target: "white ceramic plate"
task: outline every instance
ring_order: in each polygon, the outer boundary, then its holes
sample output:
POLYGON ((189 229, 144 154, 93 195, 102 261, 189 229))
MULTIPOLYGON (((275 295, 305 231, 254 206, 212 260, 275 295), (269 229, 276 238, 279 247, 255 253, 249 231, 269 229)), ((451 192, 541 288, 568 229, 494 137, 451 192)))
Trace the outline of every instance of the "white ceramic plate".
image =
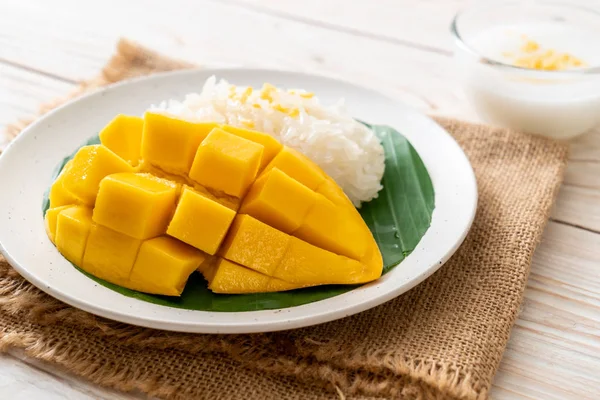
POLYGON ((468 232, 475 214, 477 199, 476 181, 469 162, 455 141, 434 121, 376 92, 339 81, 298 73, 243 69, 216 69, 167 73, 118 84, 78 99, 53 111, 26 129, 9 147, 0 158, 0 211, 0 247, 7 260, 29 281, 45 292, 71 305, 104 317, 141 326, 178 331, 212 333, 248 333, 290 329, 326 322, 363 311, 385 302, 407 291, 431 275, 454 253, 468 232), (432 180, 435 192, 435 206, 431 226, 413 253, 381 279, 341 295, 305 305, 285 309, 247 312, 210 312, 185 310, 158 305, 127 297, 100 285, 79 272, 61 256, 46 235, 42 213, 42 197, 51 183, 52 172, 60 161, 98 131, 118 113, 141 115, 148 106, 170 98, 181 98, 187 93, 201 90, 204 80, 213 74, 239 85, 261 86, 265 82, 289 88, 303 88, 314 92, 327 104, 345 97, 351 115, 374 124, 388 124, 406 136, 424 161, 432 180))

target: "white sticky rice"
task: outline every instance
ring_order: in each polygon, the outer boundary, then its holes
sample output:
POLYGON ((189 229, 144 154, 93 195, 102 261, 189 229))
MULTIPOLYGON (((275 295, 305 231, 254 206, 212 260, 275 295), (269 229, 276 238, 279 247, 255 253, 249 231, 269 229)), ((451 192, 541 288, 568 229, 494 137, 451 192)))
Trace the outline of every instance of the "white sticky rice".
POLYGON ((300 90, 283 90, 268 84, 259 89, 235 86, 224 80, 217 81, 215 77, 211 77, 205 83, 201 93, 188 94, 183 101, 171 100, 150 108, 154 112, 158 111, 191 121, 213 121, 256 130, 270 134, 280 142, 301 152, 310 158, 338 183, 356 207, 374 198, 382 188, 380 183, 384 172, 384 153, 382 145, 372 131, 355 120, 345 112, 343 99, 331 106, 321 105, 317 97, 310 93, 300 90))

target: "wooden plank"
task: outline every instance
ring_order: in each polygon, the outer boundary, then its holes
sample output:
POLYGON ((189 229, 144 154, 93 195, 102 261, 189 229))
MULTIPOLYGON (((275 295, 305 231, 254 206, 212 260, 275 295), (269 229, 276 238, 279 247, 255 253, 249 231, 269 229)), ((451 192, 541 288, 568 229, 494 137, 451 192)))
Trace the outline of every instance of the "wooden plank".
POLYGON ((0 58, 32 66, 68 79, 80 80, 96 73, 112 52, 120 32, 168 54, 197 62, 220 62, 306 71, 341 78, 378 89, 422 110, 457 116, 474 116, 463 100, 460 88, 448 84, 449 71, 447 57, 319 27, 307 28, 306 24, 274 17, 205 0, 191 3, 175 0, 169 2, 132 0, 127 2, 111 0, 86 4, 72 0, 60 0, 51 4, 46 2, 0 2, 0 15, 5 16, 6 23, 0 25, 0 58), (243 46, 239 34, 224 34, 215 39, 207 39, 224 30, 223 21, 244 34, 243 46), (131 17, 144 8, 144 16, 132 24, 131 17), (51 19, 44 17, 57 8, 65 11, 51 19), (32 20, 27 26, 19 22, 25 19, 32 20), (109 19, 111 29, 105 29, 109 19), (40 37, 39 30, 46 33, 40 37))
POLYGON ((68 375, 55 366, 51 366, 38 361, 32 360, 17 354, 0 354, 0 391, 2 399, 21 400, 41 399, 48 400, 121 400, 141 398, 105 389, 68 375))
POLYGON ((576 186, 569 184, 564 184, 561 188, 552 215, 553 219, 594 231, 600 233, 600 190, 593 188, 576 186))
POLYGON ((4 127, 20 118, 27 117, 35 115, 41 103, 46 102, 63 95, 74 87, 73 84, 58 80, 13 66, 0 63, 0 105, 0 149, 5 141, 4 135, 4 127))
POLYGON ((513 330, 512 335, 494 384, 494 398, 503 399, 515 398, 572 399, 597 399, 600 394, 600 375, 590 372, 600 370, 600 276, 597 271, 600 260, 600 235, 556 223, 550 221, 535 255, 527 288, 522 312, 513 330))
POLYGON ((329 29, 371 36, 401 46, 413 46, 426 51, 440 52, 446 54, 452 49, 452 38, 450 34, 450 25, 456 13, 471 2, 467 0, 437 1, 393 0, 380 0, 375 3, 369 0, 353 0, 351 7, 346 0, 306 0, 302 1, 290 0, 221 0, 222 3, 243 7, 253 11, 302 22, 312 26, 323 26, 329 29))

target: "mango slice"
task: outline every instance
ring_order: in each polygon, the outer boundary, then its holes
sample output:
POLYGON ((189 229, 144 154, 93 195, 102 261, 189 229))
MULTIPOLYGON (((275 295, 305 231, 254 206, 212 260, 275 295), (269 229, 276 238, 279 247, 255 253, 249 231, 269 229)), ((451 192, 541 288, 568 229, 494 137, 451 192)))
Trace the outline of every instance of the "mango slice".
POLYGON ((167 230, 167 234, 193 246, 209 254, 215 254, 222 242, 229 227, 235 216, 234 211, 188 188, 184 188, 175 212, 167 230))
POLYGON ((290 283, 279 279, 268 276, 226 260, 219 259, 213 270, 207 278, 209 282, 209 289, 216 293, 237 294, 242 294, 262 292, 270 292, 285 291, 310 286, 290 283))
POLYGON ((321 195, 317 195, 316 200, 306 215, 301 225, 294 233, 295 236, 317 246, 335 253, 355 259, 359 259, 366 254, 368 244, 361 235, 361 226, 356 223, 348 214, 347 209, 338 205, 321 195))
POLYGON ((82 263, 74 263, 81 266, 87 272, 97 277, 119 285, 126 286, 129 278, 130 273, 136 260, 142 241, 97 224, 93 224, 90 231, 82 263))
POLYGON ((94 222, 137 239, 148 239, 165 233, 176 204, 179 186, 173 182, 142 173, 116 173, 108 176, 101 181, 93 215, 94 222))
POLYGON ((299 182, 293 179, 277 168, 273 168, 267 174, 256 180, 251 189, 246 196, 240 209, 240 213, 248 214, 270 225, 275 228, 291 234, 301 226, 305 217, 317 199, 317 194, 299 182))
POLYGON ((313 191, 318 188, 320 184, 326 180, 326 174, 314 163, 307 157, 296 150, 288 147, 284 147, 267 166, 262 174, 267 174, 272 168, 278 168, 289 176, 313 191))
POLYGON ((82 147, 52 185, 50 193, 50 207, 45 216, 47 235, 67 259, 94 276, 128 288, 148 293, 171 296, 180 296, 189 277, 195 271, 202 272, 212 292, 230 294, 281 291, 326 284, 359 284, 377 279, 382 274, 382 257, 373 236, 358 212, 338 185, 306 156, 279 143, 268 134, 211 122, 195 123, 148 111, 143 118, 118 115, 101 133, 102 145, 82 147))
POLYGON ((195 155, 199 145, 214 127, 218 125, 214 123, 194 123, 147 111, 144 116, 144 125, 141 150, 142 158, 150 164, 169 172, 187 174, 190 170, 195 155))
POLYGON ((72 205, 67 205, 51 208, 46 211, 45 218, 45 225, 46 231, 51 241, 55 241, 57 223, 58 215, 64 210, 73 207, 72 205))
POLYGON ((89 145, 81 148, 74 157, 72 165, 64 174, 62 180, 62 184, 65 190, 71 193, 87 205, 94 205, 100 182, 103 178, 111 174, 121 172, 134 172, 133 167, 106 147, 101 145, 89 145))
POLYGON ((289 244, 290 236, 248 215, 237 215, 235 220, 221 249, 220 254, 227 259, 267 275, 272 275, 275 270, 281 261, 289 244))
POLYGON ((240 137, 262 145, 264 147, 264 151, 259 170, 263 170, 270 161, 274 158, 276 154, 280 152, 283 147, 279 142, 270 135, 260 132, 232 126, 224 125, 221 128, 225 131, 240 137))
POLYGON ((139 117, 119 114, 100 132, 99 137, 102 144, 129 163, 133 166, 137 166, 140 160, 141 152, 141 142, 144 123, 143 119, 139 117))
POLYGON ((70 192, 66 190, 64 186, 65 174, 69 171, 73 164, 73 160, 69 160, 65 165, 63 169, 58 177, 52 185, 49 192, 49 196, 50 208, 54 208, 59 207, 65 205, 70 205, 75 204, 80 202, 77 197, 70 192))
POLYGON ((263 153, 264 146, 234 135, 217 128, 214 128, 198 148, 189 176, 193 180, 201 185, 233 196, 240 197, 245 193, 256 177, 263 153))
POLYGON ((143 242, 129 276, 129 287, 142 292, 175 296, 179 296, 183 290, 189 276, 193 272, 207 259, 206 255, 202 252, 175 239, 165 236, 161 236, 143 242))
POLYGON ((309 285, 324 284, 349 284, 362 283, 369 280, 364 277, 365 265, 358 261, 325 250, 303 241, 295 237, 290 237, 290 242, 285 254, 280 263, 271 276, 293 283, 309 285))
POLYGON ((55 243, 59 251, 71 262, 77 265, 82 265, 82 261, 87 241, 92 225, 92 212, 90 208, 83 206, 75 206, 62 210, 57 216, 55 239, 55 243))

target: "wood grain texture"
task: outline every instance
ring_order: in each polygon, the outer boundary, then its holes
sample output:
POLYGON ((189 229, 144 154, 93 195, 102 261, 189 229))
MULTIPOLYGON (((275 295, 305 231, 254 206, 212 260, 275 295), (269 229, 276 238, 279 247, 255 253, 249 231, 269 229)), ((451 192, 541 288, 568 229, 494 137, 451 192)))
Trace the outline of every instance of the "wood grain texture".
MULTIPOLYGON (((469 0, 399 0, 381 0, 376 8, 368 0, 359 0, 349 3, 339 0, 298 2, 289 0, 204 0, 193 2, 174 0, 167 2, 134 0, 126 2, 111 0, 99 2, 24 0, 7 0, 0 3, 0 125, 32 113, 39 103, 64 94, 78 81, 96 74, 112 52, 117 38, 124 35, 171 55, 200 63, 225 63, 297 70, 337 77, 378 89, 422 111, 472 120, 478 120, 455 81, 448 34, 448 23, 457 10, 467 4, 469 0), (130 18, 137 11, 143 11, 143 18, 130 18), (219 40, 209 39, 219 31, 219 40)), ((492 397, 496 399, 600 399, 600 233, 600 130, 574 140, 566 178, 542 242, 535 255, 522 313, 516 324, 493 388, 492 397)), ((119 395, 94 387, 50 366, 28 366, 26 362, 5 356, 0 359, 0 374, 33 398, 44 398, 46 387, 38 385, 40 369, 52 372, 52 378, 66 393, 75 387, 76 398, 138 398, 130 395, 119 395)), ((0 397, 4 398, 5 391, 0 379, 0 397)))

